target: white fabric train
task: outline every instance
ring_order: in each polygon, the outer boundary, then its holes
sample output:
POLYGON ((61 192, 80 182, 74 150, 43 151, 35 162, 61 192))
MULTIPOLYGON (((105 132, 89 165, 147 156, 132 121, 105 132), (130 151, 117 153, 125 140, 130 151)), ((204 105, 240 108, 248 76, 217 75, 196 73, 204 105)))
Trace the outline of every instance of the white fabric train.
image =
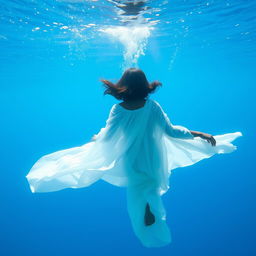
POLYGON ((128 110, 117 104, 113 105, 105 125, 96 136, 96 140, 87 143, 81 146, 55 152, 44 156, 36 162, 26 177, 29 183, 32 192, 46 192, 55 191, 67 188, 79 188, 88 186, 101 179, 114 185, 127 187, 127 207, 134 232, 145 247, 158 247, 166 245, 172 241, 169 229, 166 223, 166 214, 161 197, 169 188, 169 177, 172 170, 179 167, 189 166, 203 159, 218 153, 229 153, 237 149, 231 142, 243 134, 237 132, 214 136, 217 146, 213 146, 206 141, 198 137, 194 138, 188 129, 182 126, 174 126, 157 101, 148 98, 144 106, 135 110, 128 110), (151 210, 155 217, 155 224, 146 227, 144 223, 145 206, 148 201, 151 210))

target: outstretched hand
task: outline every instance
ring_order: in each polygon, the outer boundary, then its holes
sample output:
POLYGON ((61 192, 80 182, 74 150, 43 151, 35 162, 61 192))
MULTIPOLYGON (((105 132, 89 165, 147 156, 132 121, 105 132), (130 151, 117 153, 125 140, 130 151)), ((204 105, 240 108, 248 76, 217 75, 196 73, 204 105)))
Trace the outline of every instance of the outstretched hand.
POLYGON ((201 138, 207 140, 207 142, 212 144, 212 146, 216 146, 216 141, 212 135, 211 134, 203 133, 200 135, 201 138))

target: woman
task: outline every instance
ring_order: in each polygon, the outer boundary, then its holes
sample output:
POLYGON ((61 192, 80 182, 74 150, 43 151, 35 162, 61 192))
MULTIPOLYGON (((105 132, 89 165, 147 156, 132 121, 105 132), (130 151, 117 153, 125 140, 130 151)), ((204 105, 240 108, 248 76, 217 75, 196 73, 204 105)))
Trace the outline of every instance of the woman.
POLYGON ((166 214, 161 197, 169 188, 169 177, 172 169, 191 165, 203 159, 208 158, 217 153, 228 153, 234 151, 236 147, 231 142, 242 134, 238 132, 215 136, 197 131, 191 131, 182 126, 173 125, 157 101, 149 99, 149 95, 154 92, 161 83, 156 81, 151 83, 147 81, 145 74, 139 69, 131 68, 126 70, 120 80, 115 84, 107 80, 102 80, 105 89, 104 94, 112 95, 122 103, 112 105, 105 127, 100 130, 98 134, 94 135, 91 141, 81 146, 60 151, 44 156, 37 161, 30 171, 27 176, 32 192, 46 192, 55 191, 67 188, 79 188, 88 186, 101 179, 114 185, 127 188, 127 208, 135 234, 145 247, 157 247, 167 245, 171 240, 170 232, 166 222, 166 214))

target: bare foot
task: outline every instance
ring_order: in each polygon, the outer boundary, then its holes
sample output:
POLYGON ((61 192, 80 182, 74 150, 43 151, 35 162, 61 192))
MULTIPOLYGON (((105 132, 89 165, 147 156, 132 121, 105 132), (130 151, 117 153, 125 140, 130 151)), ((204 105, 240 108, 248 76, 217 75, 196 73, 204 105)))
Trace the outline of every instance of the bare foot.
POLYGON ((147 226, 152 225, 154 222, 155 224, 155 217, 150 210, 149 204, 147 202, 146 209, 144 219, 146 227, 147 226))

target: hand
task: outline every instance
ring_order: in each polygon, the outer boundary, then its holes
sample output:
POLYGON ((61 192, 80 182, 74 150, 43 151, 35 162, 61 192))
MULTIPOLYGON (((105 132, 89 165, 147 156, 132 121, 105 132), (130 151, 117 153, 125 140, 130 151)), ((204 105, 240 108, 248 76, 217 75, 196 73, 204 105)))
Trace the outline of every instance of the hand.
POLYGON ((210 134, 202 133, 200 136, 201 138, 207 140, 207 142, 211 143, 213 145, 211 146, 216 146, 216 141, 212 135, 210 134))

